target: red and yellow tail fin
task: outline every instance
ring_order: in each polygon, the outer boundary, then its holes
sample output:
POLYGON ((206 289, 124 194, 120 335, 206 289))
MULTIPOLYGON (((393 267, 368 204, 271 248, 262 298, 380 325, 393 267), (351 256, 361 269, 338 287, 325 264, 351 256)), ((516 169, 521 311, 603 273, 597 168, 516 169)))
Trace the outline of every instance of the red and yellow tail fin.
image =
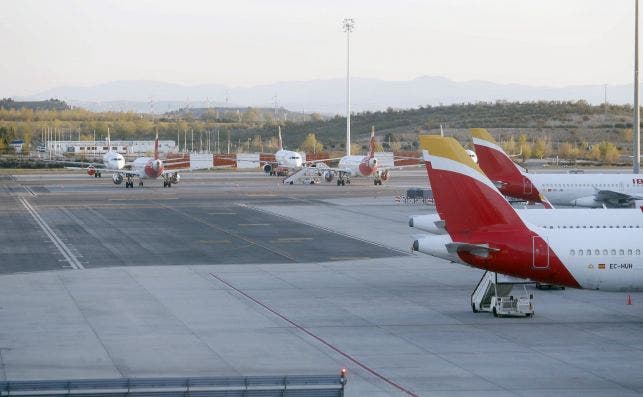
POLYGON ((419 139, 438 213, 445 222, 446 229, 455 241, 468 242, 465 234, 493 226, 525 227, 523 222, 509 203, 466 152, 462 146, 453 138, 430 135, 421 135, 419 139))
POLYGON ((281 132, 281 128, 282 127, 278 126, 278 150, 283 150, 283 146, 281 132))
POLYGON ((154 150, 154 159, 157 160, 159 159, 159 141, 158 132, 157 130, 156 134, 154 150))
POLYGON ((375 149, 375 135, 374 126, 372 126, 371 133, 371 135, 369 145, 369 157, 372 158, 374 157, 375 149))

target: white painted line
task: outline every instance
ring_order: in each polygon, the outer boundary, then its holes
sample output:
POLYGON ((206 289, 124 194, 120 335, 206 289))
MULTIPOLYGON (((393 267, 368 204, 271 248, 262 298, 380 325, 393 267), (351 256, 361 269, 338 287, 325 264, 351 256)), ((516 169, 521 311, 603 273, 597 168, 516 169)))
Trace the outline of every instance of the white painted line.
POLYGON ((60 239, 44 220, 40 216, 34 208, 23 198, 18 198, 18 199, 32 216, 34 219, 45 233, 58 249, 72 268, 77 270, 84 269, 84 267, 71 251, 60 239))

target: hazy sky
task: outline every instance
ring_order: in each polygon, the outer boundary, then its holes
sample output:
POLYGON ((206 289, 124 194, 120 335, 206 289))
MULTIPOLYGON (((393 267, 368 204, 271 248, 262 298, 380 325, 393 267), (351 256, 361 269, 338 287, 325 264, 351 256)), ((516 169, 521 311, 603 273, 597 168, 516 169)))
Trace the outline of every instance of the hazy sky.
POLYGON ((187 84, 218 83, 233 86, 245 86, 284 81, 345 77, 346 38, 341 28, 341 20, 348 15, 357 21, 352 36, 352 76, 405 81, 423 75, 437 75, 459 80, 483 79, 496 82, 559 86, 575 84, 629 83, 632 79, 633 57, 634 0, 436 0, 414 1, 279 0, 169 1, 3 0, 0 16, 0 97, 31 94, 62 85, 90 85, 116 80, 148 79, 187 84))

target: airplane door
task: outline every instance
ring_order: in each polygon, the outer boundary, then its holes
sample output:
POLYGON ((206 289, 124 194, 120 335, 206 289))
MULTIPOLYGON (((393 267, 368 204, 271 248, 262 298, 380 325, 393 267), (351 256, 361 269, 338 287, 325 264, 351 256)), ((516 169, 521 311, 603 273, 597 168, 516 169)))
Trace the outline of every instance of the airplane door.
POLYGON ((546 240, 539 236, 532 236, 532 267, 535 269, 548 269, 550 260, 550 249, 548 244, 546 240))
POLYGON ((531 194, 532 192, 532 185, 529 179, 525 177, 523 177, 523 190, 524 194, 531 194))

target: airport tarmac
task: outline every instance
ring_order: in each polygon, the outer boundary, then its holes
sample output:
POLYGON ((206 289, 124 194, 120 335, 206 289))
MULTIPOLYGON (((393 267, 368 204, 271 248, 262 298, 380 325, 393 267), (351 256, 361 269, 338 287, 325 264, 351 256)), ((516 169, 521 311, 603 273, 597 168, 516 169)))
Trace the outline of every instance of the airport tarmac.
POLYGON ((415 231, 407 226, 408 215, 433 212, 432 206, 395 201, 408 188, 426 186, 426 174, 421 170, 395 172, 389 184, 375 187, 369 179, 355 179, 351 186, 319 185, 281 185, 279 179, 254 172, 187 173, 180 184, 164 190, 160 181, 146 181, 146 187, 130 189, 113 185, 109 178, 91 178, 73 173, 35 172, 0 176, 0 380, 180 376, 273 375, 334 373, 345 367, 349 370, 348 396, 463 395, 516 396, 567 395, 635 395, 643 393, 643 294, 631 294, 633 305, 627 305, 627 294, 570 290, 534 291, 537 314, 532 318, 493 318, 489 313, 471 313, 469 296, 483 272, 409 251, 415 231))

